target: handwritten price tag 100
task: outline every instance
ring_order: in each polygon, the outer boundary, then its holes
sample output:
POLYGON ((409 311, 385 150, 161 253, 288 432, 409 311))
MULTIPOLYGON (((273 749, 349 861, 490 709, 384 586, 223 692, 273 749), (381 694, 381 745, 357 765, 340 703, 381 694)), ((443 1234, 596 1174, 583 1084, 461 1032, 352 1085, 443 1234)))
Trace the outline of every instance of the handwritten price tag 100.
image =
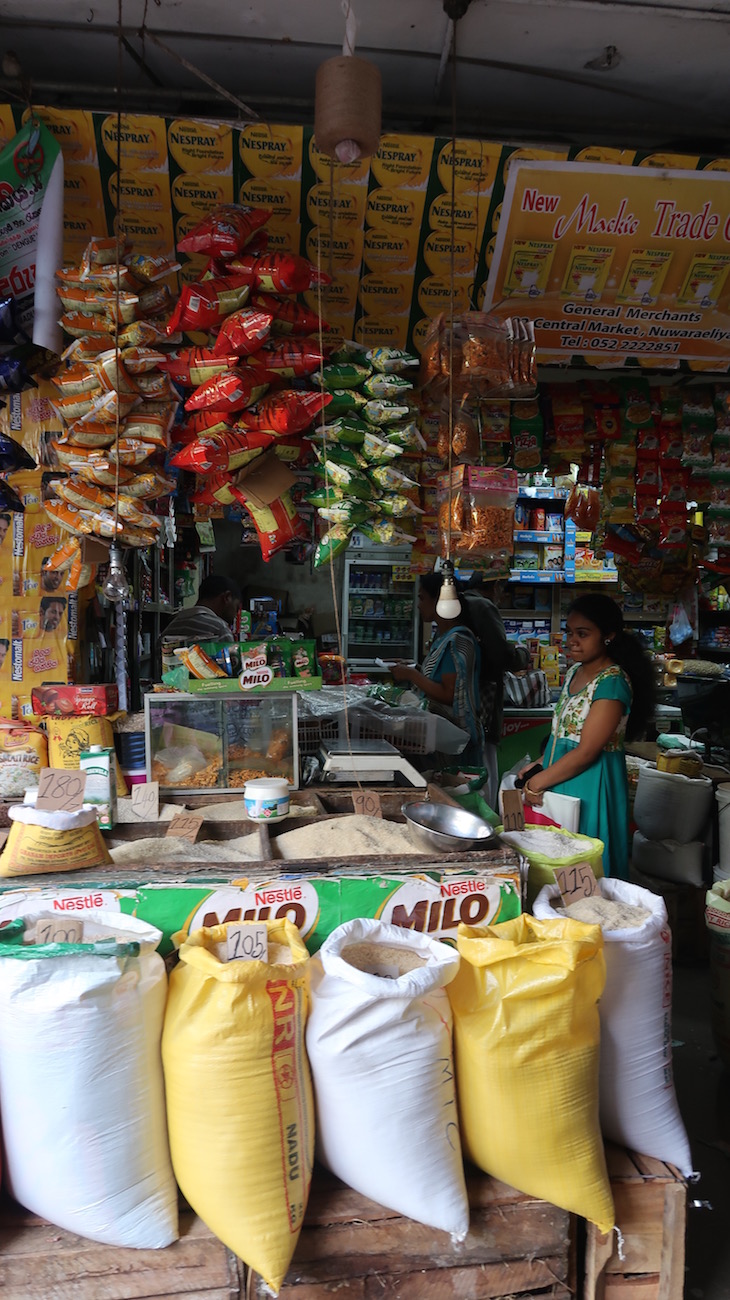
POLYGON ((561 896, 565 905, 576 902, 580 899, 596 895, 598 891, 596 879, 592 869, 586 861, 568 867, 554 868, 554 874, 560 890, 561 896))
POLYGON ((63 770, 65 769, 45 768, 40 770, 38 792, 35 806, 37 810, 74 812, 79 810, 82 806, 87 776, 86 772, 63 770))
POLYGON ((37 920, 34 939, 36 944, 52 944, 61 943, 74 944, 83 942, 83 921, 77 918, 68 918, 64 919, 53 918, 37 920))
POLYGON ((251 961, 258 960, 268 962, 268 934, 266 925, 261 923, 228 924, 226 940, 226 961, 240 960, 251 961))

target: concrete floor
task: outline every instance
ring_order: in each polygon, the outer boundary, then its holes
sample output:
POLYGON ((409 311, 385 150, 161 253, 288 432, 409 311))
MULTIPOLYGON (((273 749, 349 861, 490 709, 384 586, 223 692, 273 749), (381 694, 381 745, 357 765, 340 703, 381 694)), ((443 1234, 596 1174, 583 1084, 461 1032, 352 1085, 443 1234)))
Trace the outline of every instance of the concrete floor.
POLYGON ((709 967, 674 965, 674 1074, 679 1103, 689 1135, 695 1168, 701 1175, 700 1181, 688 1191, 688 1214, 685 1297, 689 1300, 730 1300, 730 1071, 724 1068, 716 1053, 710 1023, 709 967), (692 1207, 692 1200, 710 1203, 712 1208, 692 1207))

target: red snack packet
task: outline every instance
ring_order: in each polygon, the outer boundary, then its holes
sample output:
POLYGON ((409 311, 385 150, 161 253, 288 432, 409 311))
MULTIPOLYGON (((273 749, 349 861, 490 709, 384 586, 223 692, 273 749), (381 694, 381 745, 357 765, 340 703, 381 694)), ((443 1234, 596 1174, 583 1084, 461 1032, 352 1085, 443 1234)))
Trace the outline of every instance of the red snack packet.
POLYGON ((172 457, 171 464, 175 467, 194 471, 201 474, 224 472, 229 473, 241 468, 259 455, 273 443, 273 438, 257 431, 250 434, 240 430, 230 430, 225 433, 211 436, 207 435, 184 447, 172 457))
POLYGON ((267 222, 271 214, 266 210, 239 205, 221 205, 205 218, 177 243, 178 251, 189 254, 202 253, 229 260, 246 247, 249 241, 267 222))
POLYGON ((166 373, 180 385, 193 387, 198 386, 236 366, 239 357, 233 352, 224 352, 222 348, 217 352, 206 348, 194 347, 170 354, 158 364, 158 368, 166 373))
POLYGON ((239 490, 243 498, 243 502, 254 523, 261 547, 262 557, 266 561, 293 541, 307 537, 308 529, 306 521, 298 514, 289 490, 284 492, 282 496, 264 507, 254 506, 244 496, 245 482, 239 490))
POLYGON ((233 421, 228 419, 224 414, 218 411, 205 409, 196 411, 188 415, 184 424, 173 430, 173 440, 180 440, 183 433, 194 437, 205 436, 229 431, 233 426, 233 421))
POLYGON ((289 299, 281 299, 267 294, 257 293, 255 298, 251 298, 251 305, 271 313, 273 317, 272 332, 299 335, 315 334, 321 327, 326 332, 330 328, 326 321, 321 321, 319 316, 304 305, 289 299))
POLYGON ((302 392, 291 389, 285 389, 268 397, 257 405, 255 410, 248 410, 240 422, 242 426, 248 429, 270 430, 282 434, 292 434, 304 431, 332 400, 331 393, 302 392))
POLYGON ((242 410, 256 402, 265 392, 269 385, 269 377, 264 367, 252 362, 247 365, 241 365, 203 384, 197 388, 185 404, 186 411, 205 409, 219 411, 230 414, 242 410))
POLYGON ((306 259, 293 253, 277 252, 267 252, 256 257, 247 251, 243 254, 238 256, 231 263, 232 272, 252 273, 256 290, 277 294, 294 294, 307 292, 317 280, 324 285, 330 283, 329 278, 322 273, 319 277, 316 268, 306 259))
POLYGON ((270 334, 273 317, 270 312, 254 308, 245 308, 227 317, 221 327, 213 348, 214 354, 231 353, 238 355, 248 355, 259 351, 270 334))
POLYGON ((226 506, 242 504, 241 495, 235 487, 233 476, 227 473, 215 473, 208 477, 200 479, 190 498, 194 504, 205 505, 212 505, 217 504, 226 506))
POLYGON ((180 331, 202 331, 219 325, 223 318, 244 306, 248 298, 252 281, 250 276, 238 274, 222 277, 216 277, 183 286, 180 296, 166 327, 168 336, 180 331))
POLYGON ((324 354, 311 340, 288 340, 275 347, 265 349, 260 353, 260 358, 267 370, 275 374, 279 379, 301 377, 315 373, 324 362, 324 354))

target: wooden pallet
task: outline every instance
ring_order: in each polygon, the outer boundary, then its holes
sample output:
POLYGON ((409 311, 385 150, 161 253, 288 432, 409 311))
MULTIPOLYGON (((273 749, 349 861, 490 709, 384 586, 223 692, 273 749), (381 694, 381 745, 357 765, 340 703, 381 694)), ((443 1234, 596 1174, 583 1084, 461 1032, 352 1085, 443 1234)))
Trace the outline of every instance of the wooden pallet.
POLYGON ((605 1237, 593 1225, 587 1224, 584 1300, 682 1300, 684 1293, 684 1274, 686 1211, 686 1184, 677 1170, 664 1162, 608 1145, 605 1150, 615 1205, 616 1222, 623 1238, 621 1259, 616 1233, 605 1237))
MULTIPOLYGON (((305 1222, 291 1268, 280 1292, 282 1300, 462 1300, 495 1300, 500 1297, 532 1297, 536 1300, 568 1300, 575 1293, 571 1215, 546 1203, 530 1198, 474 1170, 468 1176, 472 1226, 464 1243, 454 1247, 447 1235, 404 1218, 358 1195, 317 1167, 305 1222)), ((100 1300, 263 1300, 271 1294, 258 1276, 249 1272, 189 1209, 181 1210, 180 1240, 164 1250, 139 1250, 105 1247, 43 1222, 10 1201, 0 1201, 0 1293, 4 1300, 100 1300)))

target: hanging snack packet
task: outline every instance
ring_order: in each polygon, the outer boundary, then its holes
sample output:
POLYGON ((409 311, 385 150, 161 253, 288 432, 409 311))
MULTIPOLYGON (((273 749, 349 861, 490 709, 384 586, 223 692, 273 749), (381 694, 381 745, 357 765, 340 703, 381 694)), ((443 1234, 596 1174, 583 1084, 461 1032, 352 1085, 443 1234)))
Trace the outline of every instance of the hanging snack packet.
POLYGON ((371 430, 364 438, 361 451, 364 458, 369 464, 380 465, 387 463, 400 457, 402 453, 401 448, 379 437, 371 430))
POLYGON ((153 347, 159 344, 181 345, 182 341, 182 334, 179 329, 171 329, 165 321, 161 320, 157 321, 148 320, 146 321, 137 321, 125 327, 119 336, 119 346, 123 349, 130 347, 153 347))
POLYGON ((307 504, 314 506, 316 508, 329 506, 344 501, 348 499, 343 489, 331 483, 323 484, 305 493, 304 500, 307 504))
POLYGON ((128 477, 119 479, 124 486, 125 494, 130 497, 147 500, 153 500, 170 494, 176 488, 175 480, 156 470, 149 470, 133 475, 128 471, 121 470, 119 471, 128 477))
POLYGON ((102 486, 116 487, 118 485, 127 487, 136 477, 134 471, 122 466, 114 466, 107 460, 99 460, 73 465, 75 472, 90 482, 102 486))
POLYGON ((259 355, 267 370, 277 378, 286 379, 310 376, 323 364, 324 356, 320 349, 310 340, 291 340, 281 343, 276 347, 264 349, 259 355))
POLYGON ((169 354, 159 363, 159 369, 165 372, 178 384, 189 387, 197 387, 236 366, 239 358, 235 352, 227 352, 223 349, 214 350, 196 347, 169 354))
POLYGON ((226 316, 244 306, 249 296, 251 282, 249 277, 233 275, 198 282, 192 285, 184 285, 177 304, 167 324, 168 337, 178 331, 202 331, 218 326, 226 316))
POLYGON ((114 501, 113 495, 85 481, 77 475, 73 475, 68 478, 55 481, 54 490, 58 497, 68 504, 81 509, 113 509, 114 501))
POLYGON ((361 420, 354 416, 341 416, 330 423, 319 425, 315 431, 315 436, 325 441, 340 444, 346 446, 361 447, 366 435, 372 432, 371 427, 361 420))
POLYGON ((374 369, 385 374, 401 374, 412 368, 417 368, 419 364, 419 358, 400 350, 384 347, 367 350, 365 355, 367 360, 374 369))
POLYGON ((381 515, 361 524, 359 529, 367 539, 377 544, 392 545, 414 545, 416 538, 400 529, 392 520, 381 515))
POLYGON ((355 389, 337 389, 327 391, 331 401, 327 416, 335 418, 342 415, 361 414, 368 400, 365 394, 355 389))
POLYGON ((331 395, 326 393, 303 392, 295 389, 285 389, 267 397, 256 405, 255 409, 249 409, 241 419, 241 424, 250 429, 271 430, 277 433, 292 434, 303 432, 331 401, 331 395))
POLYGON ((330 326, 316 314, 304 305, 290 299, 280 299, 269 295, 257 293, 251 301, 251 306, 272 315, 272 333, 300 335, 316 334, 321 329, 326 332, 330 326))
POLYGON ((91 522, 91 512, 77 510, 60 501, 49 500, 43 504, 46 512, 64 531, 69 532, 76 536, 83 536, 90 535, 92 531, 91 522))
POLYGON ((329 477, 335 485, 343 489, 347 495, 362 500, 371 500, 375 494, 373 486, 370 481, 363 473, 339 464, 329 458, 325 462, 325 468, 329 477))
POLYGON ((369 368, 351 363, 326 365, 321 374, 315 381, 318 385, 331 392, 338 390, 358 389, 371 373, 369 368))
POLYGON ((234 429, 222 434, 206 435, 187 445, 172 457, 171 464, 177 468, 191 470, 198 473, 224 472, 229 473, 241 468, 257 458, 274 440, 270 435, 234 429))
POLYGON ((173 441, 181 440, 183 435, 188 442, 199 436, 207 436, 228 431, 234 427, 234 421, 222 412, 206 409, 187 414, 184 425, 176 426, 173 431, 173 441))
POLYGON ((241 487, 246 509, 252 518, 258 535, 263 559, 267 561, 291 542, 306 537, 308 531, 306 521, 298 514, 289 490, 285 491, 279 498, 265 506, 254 505, 250 499, 245 497, 245 484, 241 487))
POLYGON ((98 336, 107 338, 107 348, 113 340, 114 330, 112 324, 105 318, 101 316, 90 316, 77 311, 64 313, 61 317, 60 323, 63 330, 73 338, 85 338, 89 336, 98 336))
POLYGON ((138 396, 140 389, 127 370, 120 356, 114 350, 110 349, 98 355, 89 367, 98 380, 101 388, 106 392, 115 391, 119 393, 138 396))
POLYGON ((317 512, 320 517, 332 523, 343 524, 352 528, 357 526, 372 516, 375 503, 361 501, 345 498, 339 501, 332 502, 328 505, 318 507, 317 512))
POLYGON ((369 471, 369 476, 379 489, 384 492, 392 491, 402 494, 419 490, 419 485, 400 470, 389 465, 373 466, 369 471))
POLYGON ((81 394, 90 394, 101 387, 100 381, 96 374, 85 363, 77 363, 67 367, 61 374, 52 377, 52 382, 58 389, 62 397, 77 396, 81 394))
POLYGON ((197 388, 185 403, 185 411, 204 409, 220 411, 229 414, 242 410, 256 402, 266 391, 269 385, 269 378, 264 367, 250 359, 247 364, 240 364, 226 373, 211 380, 197 388))
MULTIPOLYGON (((426 451, 426 443, 415 420, 411 420, 404 423, 388 425, 382 428, 382 435, 386 441, 405 450, 426 451)), ((454 434, 454 451, 456 455, 462 454, 466 449, 460 441, 457 430, 455 425, 454 434)))
POLYGON ((161 519, 139 504, 138 500, 128 494, 120 493, 118 497, 118 510, 120 518, 125 522, 149 530, 158 529, 161 525, 161 519))
POLYGON ((154 445, 145 443, 133 438, 121 437, 105 453, 110 462, 114 465, 118 462, 122 466, 138 466, 155 453, 156 449, 154 445))
POLYGON ((371 399, 365 405, 362 412, 364 420, 375 426, 390 425, 406 419, 410 413, 410 407, 394 401, 371 399))
POLYGON ((170 441, 170 432, 174 418, 176 409, 175 405, 169 404, 166 411, 155 415, 148 410, 149 404, 145 403, 140 407, 136 408, 125 422, 122 430, 124 437, 138 440, 154 447, 159 450, 167 451, 170 441))
POLYGON ((162 363, 167 359, 166 354, 157 349, 146 347, 129 347, 122 349, 121 356, 122 361, 129 375, 135 375, 147 373, 161 367, 162 363))
POLYGON ((251 307, 246 307, 225 318, 213 347, 213 354, 218 355, 223 353, 238 356, 249 355, 258 352, 269 337, 273 317, 269 312, 251 307))
POLYGON ((177 243, 178 251, 188 254, 204 253, 211 257, 230 260, 245 248, 251 238, 266 224, 271 214, 267 210, 239 205, 221 205, 206 217, 177 243))
POLYGON ((287 252, 268 252, 253 257, 248 251, 234 259, 231 269, 253 274, 255 287, 258 292, 287 295, 292 294, 305 293, 318 281, 324 285, 331 283, 328 276, 318 273, 313 264, 299 255, 287 252))
POLYGON ((387 517, 398 518, 423 514, 424 512, 411 498, 399 493, 394 493, 377 500, 378 511, 387 517))
POLYGON ((378 399, 395 400, 406 397, 414 388, 413 383, 398 375, 377 373, 369 376, 361 385, 361 391, 371 398, 378 399))
POLYGON ((331 561, 348 547, 351 534, 353 530, 353 526, 342 524, 334 524, 319 541, 314 552, 313 567, 318 568, 331 561))

